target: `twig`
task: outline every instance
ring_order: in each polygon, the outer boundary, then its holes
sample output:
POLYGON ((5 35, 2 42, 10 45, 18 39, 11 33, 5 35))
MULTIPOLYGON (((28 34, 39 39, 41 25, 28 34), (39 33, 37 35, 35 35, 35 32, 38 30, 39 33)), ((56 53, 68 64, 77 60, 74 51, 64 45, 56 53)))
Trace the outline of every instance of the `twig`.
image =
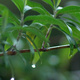
MULTIPOLYGON (((51 30, 53 25, 51 24, 46 34, 45 38, 47 38, 51 30)), ((43 41, 42 45, 42 49, 44 49, 45 42, 43 41)))
MULTIPOLYGON (((67 45, 63 45, 51 47, 48 48, 38 49, 41 53, 41 51, 44 52, 51 51, 52 50, 65 48, 70 48, 70 45, 68 43, 67 45)), ((7 51, 6 53, 9 55, 14 55, 18 52, 15 51, 7 51)), ((31 51, 26 49, 24 50, 20 50, 19 52, 22 53, 26 53, 31 51)), ((4 54, 5 53, 0 53, 0 56, 3 56, 4 54)), ((38 52, 36 51, 38 50, 34 49, 35 52, 38 52)), ((75 49, 75 46, 74 47, 75 49)))

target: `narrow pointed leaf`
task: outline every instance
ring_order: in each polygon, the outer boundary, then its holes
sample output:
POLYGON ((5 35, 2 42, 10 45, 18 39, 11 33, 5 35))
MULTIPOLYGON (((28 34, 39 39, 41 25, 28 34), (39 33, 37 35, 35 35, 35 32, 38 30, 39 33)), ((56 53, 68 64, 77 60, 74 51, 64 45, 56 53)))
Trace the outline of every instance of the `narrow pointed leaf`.
POLYGON ((7 8, 7 7, 1 4, 0 5, 0 14, 2 15, 3 10, 6 9, 8 10, 8 12, 9 16, 8 14, 9 19, 10 21, 10 19, 14 22, 18 24, 20 24, 20 22, 16 16, 9 10, 7 8))
POLYGON ((54 6, 56 7, 60 4, 61 0, 53 0, 54 6))
POLYGON ((58 25, 61 29, 69 34, 70 34, 70 33, 65 23, 58 19, 56 19, 52 16, 44 15, 40 15, 36 16, 29 16, 25 18, 24 22, 31 20, 34 20, 40 23, 45 25, 46 24, 51 24, 58 25))
POLYGON ((57 0, 57 6, 60 4, 61 0, 57 0))
POLYGON ((53 4, 51 0, 42 0, 51 6, 53 8, 54 8, 53 4))
POLYGON ((12 2, 16 5, 20 12, 23 12, 24 6, 24 1, 22 0, 12 0, 12 2))
POLYGON ((40 3, 34 2, 33 1, 28 1, 27 4, 29 6, 32 7, 32 9, 39 12, 44 10, 44 11, 47 15, 52 15, 40 3), (38 9, 40 9, 38 10, 38 9), (39 10, 41 10, 39 11, 39 10))
MULTIPOLYGON (((37 53, 38 52, 37 56, 40 60, 41 58, 40 53, 36 45, 32 39, 30 39, 32 38, 28 36, 28 35, 25 36, 31 41, 33 45, 36 49, 37 53)), ((35 59, 35 55, 33 61, 35 60, 34 64, 35 63, 38 61, 35 59)), ((33 63, 33 62, 32 61, 32 63, 33 63)))
POLYGON ((57 13, 57 15, 60 14, 64 14, 71 13, 75 13, 80 12, 80 6, 66 6, 68 7, 64 7, 64 8, 59 10, 57 13))
POLYGON ((23 28, 19 26, 20 27, 12 27, 11 30, 21 30, 27 32, 29 32, 36 35, 38 37, 42 39, 43 41, 47 42, 48 41, 45 37, 40 30, 34 27, 23 27, 23 28))

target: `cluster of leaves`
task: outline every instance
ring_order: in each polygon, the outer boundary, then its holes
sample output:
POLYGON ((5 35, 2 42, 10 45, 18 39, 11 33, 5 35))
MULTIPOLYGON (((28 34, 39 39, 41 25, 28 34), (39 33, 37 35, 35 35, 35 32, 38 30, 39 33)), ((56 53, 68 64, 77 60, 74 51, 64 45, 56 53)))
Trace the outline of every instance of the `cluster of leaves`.
POLYGON ((40 56, 43 53, 38 51, 39 50, 37 49, 42 47, 42 43, 45 42, 45 46, 48 41, 49 37, 45 38, 47 32, 51 24, 52 26, 53 24, 53 28, 59 29, 66 36, 68 41, 69 41, 70 47, 70 51, 69 55, 70 57, 74 55, 74 46, 80 51, 78 46, 80 38, 80 34, 79 36, 80 30, 80 6, 70 6, 62 8, 63 7, 59 7, 61 0, 42 0, 46 3, 50 6, 51 6, 53 14, 52 14, 47 10, 39 3, 28 0, 12 0, 12 1, 19 10, 21 15, 21 17, 20 19, 14 14, 5 6, 1 4, 0 5, 0 16, 1 14, 0 21, 0 50, 5 53, 4 54, 5 58, 7 56, 6 51, 7 50, 14 50, 18 52, 18 50, 26 49, 30 49, 31 52, 34 58, 32 62, 35 63, 39 60, 40 56), (39 15, 34 15, 25 17, 23 16, 27 16, 24 14, 26 13, 30 10, 35 11, 39 13, 39 15), (26 25, 27 21, 32 21, 32 23, 28 25, 26 25), (36 49, 38 53, 39 54, 35 53, 34 49, 36 49))

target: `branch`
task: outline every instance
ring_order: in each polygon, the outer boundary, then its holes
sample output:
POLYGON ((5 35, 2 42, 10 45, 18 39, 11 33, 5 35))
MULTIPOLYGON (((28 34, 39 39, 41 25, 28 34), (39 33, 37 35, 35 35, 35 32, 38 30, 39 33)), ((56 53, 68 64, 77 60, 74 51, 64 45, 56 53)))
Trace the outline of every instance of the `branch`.
MULTIPOLYGON (((68 43, 67 45, 63 45, 51 47, 48 48, 38 49, 41 53, 41 51, 44 52, 51 51, 52 50, 65 48, 70 48, 70 45, 68 43)), ((7 51, 6 53, 9 55, 14 55, 18 52, 14 51, 7 51)), ((29 50, 25 50, 27 49, 23 50, 18 51, 21 53, 26 53, 31 51, 29 50)), ((5 53, 0 53, 0 56, 3 56, 4 54, 5 53)), ((38 50, 34 49, 35 52, 38 52, 36 51, 38 50)), ((75 46, 74 47, 75 49, 75 46)))
MULTIPOLYGON (((46 34, 45 38, 47 38, 53 26, 52 24, 51 24, 46 34)), ((42 45, 42 49, 44 49, 45 42, 43 41, 42 45)))

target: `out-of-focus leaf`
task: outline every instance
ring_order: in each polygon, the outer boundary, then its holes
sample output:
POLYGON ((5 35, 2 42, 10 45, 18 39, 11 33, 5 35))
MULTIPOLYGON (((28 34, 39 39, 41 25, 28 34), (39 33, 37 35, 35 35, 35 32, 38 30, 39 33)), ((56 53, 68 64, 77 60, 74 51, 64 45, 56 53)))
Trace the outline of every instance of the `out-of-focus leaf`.
POLYGON ((56 7, 60 4, 61 0, 53 0, 54 6, 56 7))
MULTIPOLYGON (((36 37, 34 40, 35 43, 38 48, 42 48, 42 44, 43 42, 40 38, 36 37)), ((34 58, 32 63, 35 64, 39 61, 40 58, 39 55, 35 52, 34 58)), ((46 34, 48 29, 47 29, 43 27, 41 30, 43 34, 44 33, 45 36, 46 34)), ((43 52, 40 52, 40 56, 42 56, 43 52)), ((51 33, 49 33, 48 38, 50 34, 51 33)), ((44 46, 45 48, 46 43, 44 46)))
POLYGON ((33 47, 29 41, 27 39, 27 42, 29 46, 31 53, 34 54, 34 50, 33 47))
POLYGON ((61 0, 57 0, 57 6, 60 4, 61 0))
POLYGON ((1 4, 0 5, 0 14, 2 15, 4 9, 8 10, 8 12, 9 16, 8 14, 9 20, 12 20, 14 23, 14 21, 18 24, 20 24, 20 22, 16 16, 10 11, 7 9, 7 7, 1 4))
POLYGON ((80 12, 80 6, 66 6, 68 7, 64 7, 64 8, 59 10, 57 13, 57 15, 60 14, 64 14, 71 13, 75 13, 80 12))
MULTIPOLYGON (((38 58, 40 59, 41 58, 40 53, 36 45, 32 39, 31 40, 31 36, 30 38, 27 34, 26 36, 32 43, 38 53, 38 54, 35 52, 36 53, 38 58)), ((34 58, 35 59, 35 63, 38 61, 36 60, 35 57, 35 55, 33 60, 34 62, 34 58)), ((32 62, 32 63, 33 63, 33 62, 32 62)))
POLYGON ((33 10, 40 12, 40 11, 43 12, 43 9, 44 11, 47 15, 51 15, 42 5, 36 2, 30 1, 28 1, 27 4, 28 6, 32 7, 33 10), (38 11, 38 9, 39 9, 39 10, 38 11))
POLYGON ((5 34, 7 24, 8 20, 8 10, 6 8, 4 11, 3 9, 2 18, 2 22, 3 20, 2 25, 2 32, 5 34))
POLYGON ((16 5, 20 12, 23 12, 24 6, 24 0, 12 0, 12 2, 16 5))
POLYGON ((11 30, 21 30, 27 32, 29 32, 36 35, 37 37, 41 37, 39 38, 46 42, 48 41, 45 37, 40 30, 34 27, 22 27, 18 26, 20 27, 12 27, 11 30))
POLYGON ((53 4, 51 0, 42 0, 51 6, 53 8, 54 8, 53 4))
POLYGON ((32 9, 33 8, 27 5, 24 7, 24 13, 27 11, 32 9))

